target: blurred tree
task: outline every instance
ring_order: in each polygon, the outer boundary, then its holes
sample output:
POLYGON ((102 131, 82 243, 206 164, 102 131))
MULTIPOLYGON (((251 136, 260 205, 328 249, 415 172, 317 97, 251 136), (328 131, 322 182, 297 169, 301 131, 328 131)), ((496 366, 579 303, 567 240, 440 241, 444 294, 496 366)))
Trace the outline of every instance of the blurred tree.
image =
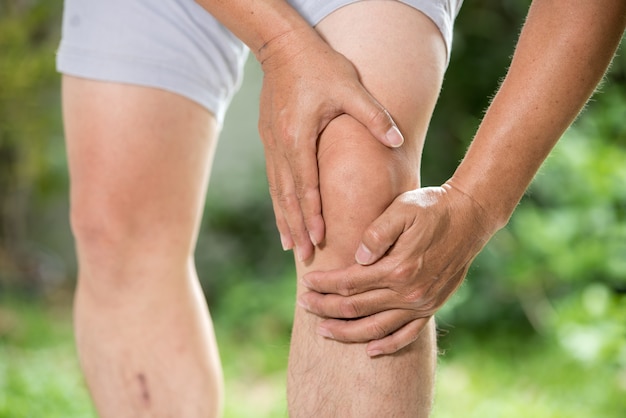
POLYGON ((442 91, 428 133, 423 156, 423 185, 440 185, 452 175, 474 135, 484 112, 501 79, 505 76, 521 25, 526 15, 531 0, 474 0, 465 1, 456 22, 451 58, 445 77, 442 91))
POLYGON ((53 180, 48 169, 48 153, 49 141, 56 131, 59 137, 57 80, 54 67, 54 52, 58 41, 61 4, 57 2, 16 0, 0 0, 0 140, 0 286, 10 283, 25 283, 32 287, 41 284, 43 270, 40 264, 42 257, 35 253, 28 237, 29 218, 33 213, 33 196, 53 180))

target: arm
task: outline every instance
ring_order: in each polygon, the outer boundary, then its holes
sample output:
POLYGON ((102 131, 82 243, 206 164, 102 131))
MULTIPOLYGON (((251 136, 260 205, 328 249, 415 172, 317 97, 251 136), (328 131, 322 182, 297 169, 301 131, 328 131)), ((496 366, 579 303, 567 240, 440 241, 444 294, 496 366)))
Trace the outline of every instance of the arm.
POLYGON ((531 7, 508 74, 487 112, 465 158, 449 181, 441 187, 420 189, 401 195, 365 232, 356 255, 357 264, 342 270, 309 273, 304 279, 311 291, 301 296, 301 302, 316 314, 330 319, 322 323, 320 332, 341 341, 369 341, 368 352, 376 354, 391 354, 415 340, 428 316, 433 315, 460 285, 471 262, 492 235, 505 225, 539 167, 559 138, 579 112, 604 74, 618 45, 626 23, 626 4, 622 0, 596 1, 578 1, 536 0, 531 7), (352 318, 366 317, 355 321, 344 321, 347 306, 352 318), (377 325, 378 333, 371 332, 373 323, 377 325))
POLYGON ((197 2, 230 30, 248 46, 261 63, 270 56, 274 47, 274 41, 280 42, 281 38, 285 39, 295 33, 300 33, 300 39, 297 35, 291 39, 305 41, 318 37, 316 33, 290 5, 284 0, 247 1, 243 0, 197 0, 197 2))
POLYGON ((626 22, 626 3, 621 0, 597 1, 555 1, 544 0, 533 2, 509 72, 489 109, 465 158, 448 183, 470 195, 484 208, 490 208, 488 216, 495 229, 505 225, 532 179, 552 148, 583 107, 604 74, 620 41, 626 22))
POLYGON ((403 138, 390 115, 364 88, 354 67, 344 56, 334 51, 285 0, 252 1, 246 0, 197 0, 201 5, 248 45, 261 64, 265 74, 261 96, 259 131, 265 147, 268 179, 281 241, 285 249, 296 248, 299 259, 307 259, 313 254, 313 247, 324 239, 324 222, 322 218, 317 162, 317 138, 331 120, 343 113, 349 114, 366 126, 377 139, 388 146, 396 147, 402 144, 403 138))

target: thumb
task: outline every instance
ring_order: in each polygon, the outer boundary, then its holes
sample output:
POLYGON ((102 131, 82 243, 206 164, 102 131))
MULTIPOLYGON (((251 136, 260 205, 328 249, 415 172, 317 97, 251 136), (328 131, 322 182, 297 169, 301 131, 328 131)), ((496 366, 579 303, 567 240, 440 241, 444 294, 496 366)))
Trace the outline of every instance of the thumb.
POLYGON ((372 134, 377 140, 387 146, 395 148, 401 146, 404 141, 403 136, 390 114, 377 100, 361 86, 361 94, 354 95, 347 101, 344 111, 364 125, 372 134))
POLYGON ((406 229, 407 221, 401 208, 395 200, 382 215, 381 215, 368 226, 362 235, 360 244, 355 255, 355 260, 362 265, 369 265, 374 263, 380 259, 398 239, 406 229))

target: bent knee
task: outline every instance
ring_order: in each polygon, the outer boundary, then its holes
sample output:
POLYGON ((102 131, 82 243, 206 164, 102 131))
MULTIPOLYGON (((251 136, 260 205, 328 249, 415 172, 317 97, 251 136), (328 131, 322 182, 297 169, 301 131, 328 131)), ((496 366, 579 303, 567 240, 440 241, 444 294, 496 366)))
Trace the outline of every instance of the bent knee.
POLYGON ((362 232, 370 223, 383 212, 396 196, 419 185, 419 153, 412 151, 411 147, 391 149, 378 142, 365 127, 349 116, 342 116, 331 122, 320 138, 318 158, 323 213, 327 228, 326 244, 336 250, 345 249, 352 256, 362 232))

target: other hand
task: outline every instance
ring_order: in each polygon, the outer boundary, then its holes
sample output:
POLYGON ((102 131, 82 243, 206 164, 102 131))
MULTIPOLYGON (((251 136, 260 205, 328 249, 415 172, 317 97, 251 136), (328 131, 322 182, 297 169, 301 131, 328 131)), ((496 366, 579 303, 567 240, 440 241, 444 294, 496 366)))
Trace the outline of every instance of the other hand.
POLYGON ((325 272, 312 272, 303 276, 303 283, 309 290, 300 296, 299 303, 310 312, 327 319, 320 324, 318 334, 343 342, 369 342, 366 349, 370 356, 394 353, 417 339, 426 323, 462 283, 472 261, 495 231, 488 226, 486 213, 473 199, 448 184, 441 187, 422 188, 402 194, 365 231, 355 257, 357 263, 346 268, 325 272))

